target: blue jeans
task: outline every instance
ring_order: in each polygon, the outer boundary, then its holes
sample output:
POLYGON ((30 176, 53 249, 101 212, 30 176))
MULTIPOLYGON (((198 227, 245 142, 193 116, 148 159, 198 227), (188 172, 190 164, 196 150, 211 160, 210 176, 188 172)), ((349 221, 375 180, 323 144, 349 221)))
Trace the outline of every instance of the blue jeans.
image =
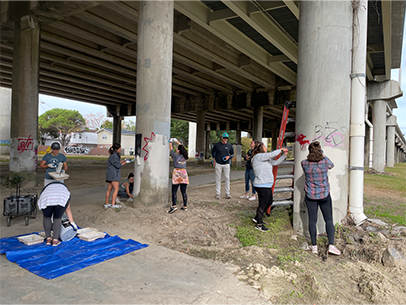
POLYGON ((255 195, 256 193, 256 191, 253 185, 253 184, 255 177, 254 172, 252 168, 250 169, 246 168, 245 175, 245 189, 246 193, 248 193, 250 189, 249 181, 251 181, 252 190, 252 194, 255 195))

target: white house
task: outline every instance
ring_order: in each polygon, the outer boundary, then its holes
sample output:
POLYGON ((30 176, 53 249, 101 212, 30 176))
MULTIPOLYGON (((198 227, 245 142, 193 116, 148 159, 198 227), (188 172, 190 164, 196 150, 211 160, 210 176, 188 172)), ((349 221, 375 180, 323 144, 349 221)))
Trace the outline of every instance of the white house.
MULTIPOLYGON (((122 130, 121 133, 121 137, 122 155, 129 155, 134 154, 135 146, 135 133, 134 131, 122 130)), ((104 147, 110 147, 113 143, 113 130, 111 129, 104 129, 104 128, 97 131, 97 147, 101 148, 104 147)))
POLYGON ((83 131, 73 132, 72 131, 71 136, 69 144, 70 146, 74 146, 85 147, 83 146, 90 147, 96 147, 97 145, 97 131, 95 130, 81 130, 83 131))

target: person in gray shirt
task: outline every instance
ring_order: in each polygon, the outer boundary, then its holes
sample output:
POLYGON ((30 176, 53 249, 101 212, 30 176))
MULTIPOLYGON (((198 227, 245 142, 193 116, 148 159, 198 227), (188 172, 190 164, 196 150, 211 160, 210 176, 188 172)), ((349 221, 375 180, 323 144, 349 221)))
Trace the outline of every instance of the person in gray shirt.
POLYGON ((253 222, 257 224, 255 228, 263 232, 270 230, 265 227, 262 219, 265 211, 272 205, 273 201, 272 187, 274 183, 273 166, 278 165, 285 160, 288 153, 288 149, 284 148, 273 151, 274 152, 267 153, 267 148, 263 142, 257 142, 252 153, 251 161, 255 175, 254 184, 255 190, 257 191, 259 204, 257 210, 256 215, 253 219, 253 222), (275 160, 273 159, 280 155, 282 152, 283 154, 279 159, 275 160))
POLYGON ((225 187, 226 199, 231 199, 230 192, 230 166, 231 160, 234 156, 234 151, 232 145, 228 141, 228 135, 225 131, 221 138, 222 140, 213 146, 212 151, 213 164, 215 168, 216 193, 216 199, 220 199, 221 187, 221 177, 222 171, 224 171, 225 181, 225 187))

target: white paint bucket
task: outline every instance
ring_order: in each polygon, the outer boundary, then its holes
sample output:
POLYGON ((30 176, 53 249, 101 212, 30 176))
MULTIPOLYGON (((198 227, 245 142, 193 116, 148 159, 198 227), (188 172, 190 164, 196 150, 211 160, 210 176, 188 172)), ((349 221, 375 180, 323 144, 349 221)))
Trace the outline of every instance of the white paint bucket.
POLYGON ((76 236, 76 232, 71 225, 66 215, 64 214, 62 217, 61 225, 61 229, 60 238, 62 241, 68 241, 72 239, 76 236))

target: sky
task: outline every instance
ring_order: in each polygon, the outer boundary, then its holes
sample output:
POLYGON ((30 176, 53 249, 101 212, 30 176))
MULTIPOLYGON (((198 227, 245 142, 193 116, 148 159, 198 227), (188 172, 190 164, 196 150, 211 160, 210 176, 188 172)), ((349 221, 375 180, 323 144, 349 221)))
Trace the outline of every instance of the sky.
MULTIPOLYGON (((62 108, 72 110, 77 110, 84 116, 93 113, 103 113, 107 118, 107 112, 106 107, 84 102, 80 102, 59 98, 43 95, 40 94, 39 98, 40 102, 39 107, 39 115, 53 108, 62 108)), ((398 81, 400 80, 401 89, 404 93, 403 97, 396 99, 396 101, 398 108, 393 110, 393 115, 397 116, 397 122, 404 135, 406 134, 406 57, 406 23, 403 35, 404 35, 403 39, 401 67, 400 69, 393 69, 391 72, 391 79, 398 81)), ((131 120, 134 121, 136 117, 126 117, 125 121, 131 120)))

